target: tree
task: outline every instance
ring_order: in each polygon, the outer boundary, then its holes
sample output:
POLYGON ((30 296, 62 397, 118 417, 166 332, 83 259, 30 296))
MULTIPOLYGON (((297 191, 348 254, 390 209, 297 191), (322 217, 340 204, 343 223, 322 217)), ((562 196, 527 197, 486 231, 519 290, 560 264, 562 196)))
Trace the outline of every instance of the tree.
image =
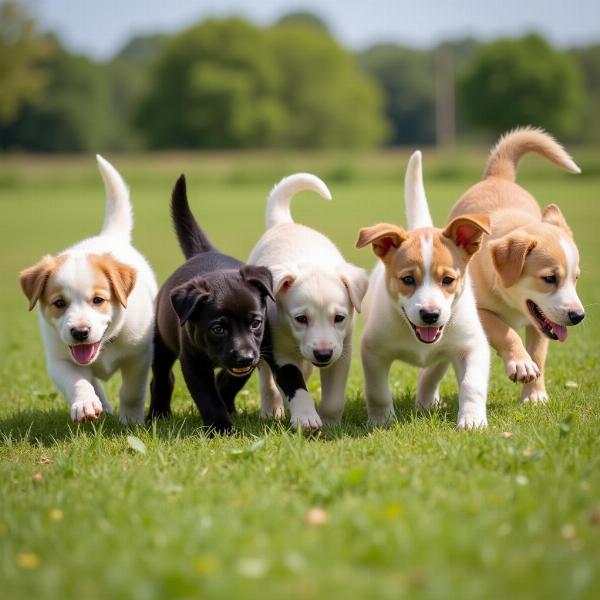
POLYGON ((529 124, 543 127, 558 135, 568 134, 577 127, 582 98, 582 87, 580 73, 572 58, 556 51, 539 35, 532 34, 517 40, 500 40, 482 47, 462 85, 461 94, 464 112, 474 124, 490 131, 495 135, 519 125, 529 124))
POLYGON ((594 45, 586 48, 580 48, 570 51, 572 56, 577 62, 582 72, 585 95, 584 105, 582 111, 581 126, 577 134, 578 139, 591 142, 597 142, 600 137, 600 113, 598 109, 600 105, 600 45, 594 45))

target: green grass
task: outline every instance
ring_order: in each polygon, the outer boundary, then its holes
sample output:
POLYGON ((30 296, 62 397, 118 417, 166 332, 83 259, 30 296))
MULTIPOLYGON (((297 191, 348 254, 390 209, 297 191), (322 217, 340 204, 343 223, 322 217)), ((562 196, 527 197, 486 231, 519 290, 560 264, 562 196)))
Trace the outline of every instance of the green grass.
MULTIPOLYGON (((399 363, 391 376, 399 422, 385 431, 367 429, 359 361, 355 358, 348 388, 348 404, 342 425, 309 439, 292 433, 284 426, 260 422, 256 378, 238 398, 237 436, 209 439, 200 433, 201 422, 179 376, 175 392, 174 418, 153 428, 124 428, 113 417, 80 427, 70 423, 65 403, 47 377, 36 315, 28 313, 17 282, 18 270, 100 229, 104 193, 92 157, 34 158, 6 157, 0 165, 0 357, 0 592, 4 598, 131 598, 136 599, 209 597, 314 598, 597 598, 600 593, 600 515, 599 300, 600 163, 597 152, 574 149, 585 174, 571 177, 536 159, 525 159, 520 180, 542 203, 559 202, 576 235, 582 258, 580 293, 589 315, 564 344, 551 343, 547 377, 551 403, 542 407, 520 406, 518 388, 506 380, 495 356, 489 401, 489 430, 456 433, 456 383, 451 373, 442 384, 443 410, 430 416, 418 416, 413 407, 416 370, 399 363), (307 511, 320 506, 328 517, 322 526, 307 522, 307 511), (145 454, 130 447, 131 434, 144 441, 145 454)), ((349 259, 368 268, 375 262, 370 252, 353 250, 357 228, 380 221, 403 222, 402 179, 407 153, 391 152, 377 155, 230 154, 111 157, 131 185, 136 218, 135 243, 149 258, 161 280, 182 261, 168 219, 168 197, 176 176, 185 171, 194 212, 220 249, 244 258, 261 233, 266 193, 280 177, 301 169, 321 174, 332 188, 333 203, 303 194, 293 205, 295 217, 333 237, 349 259)), ((453 202, 481 174, 486 156, 485 148, 444 155, 425 152, 425 175, 434 218, 441 226, 453 202)), ((107 386, 112 399, 118 390, 118 377, 107 386)), ((318 380, 311 380, 311 388, 318 396, 318 380)))

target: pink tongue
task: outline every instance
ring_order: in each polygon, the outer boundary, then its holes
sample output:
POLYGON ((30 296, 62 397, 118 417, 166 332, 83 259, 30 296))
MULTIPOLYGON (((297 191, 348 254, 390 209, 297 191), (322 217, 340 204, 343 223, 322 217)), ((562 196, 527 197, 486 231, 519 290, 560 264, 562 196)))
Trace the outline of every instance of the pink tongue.
POLYGON ((94 358, 99 344, 95 344, 83 344, 72 346, 70 348, 73 356, 76 361, 80 364, 88 364, 94 358))
POLYGON ((557 337, 560 342, 564 342, 566 340, 568 333, 567 327, 552 323, 552 328, 554 333, 557 337))
POLYGON ((428 342, 434 341, 439 331, 440 327, 416 327, 419 336, 421 340, 428 342))

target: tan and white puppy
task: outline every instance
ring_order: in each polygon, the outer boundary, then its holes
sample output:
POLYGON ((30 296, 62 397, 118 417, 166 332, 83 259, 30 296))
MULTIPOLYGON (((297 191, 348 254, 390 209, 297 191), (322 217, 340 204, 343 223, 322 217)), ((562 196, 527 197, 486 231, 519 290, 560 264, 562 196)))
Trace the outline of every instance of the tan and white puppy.
POLYGON ((264 361, 260 368, 262 416, 283 416, 282 393, 288 402, 292 426, 307 430, 318 429, 324 423, 337 423, 341 418, 345 404, 345 389, 351 361, 354 311, 359 311, 368 283, 366 272, 347 262, 334 244, 322 234, 310 228, 293 222, 290 211, 290 203, 293 196, 302 190, 311 190, 330 200, 330 192, 324 183, 314 175, 299 173, 283 179, 272 191, 268 200, 266 214, 267 230, 252 251, 248 263, 268 267, 272 273, 276 300, 268 309, 268 320, 274 363, 279 371, 278 381, 285 381, 285 387, 276 388, 269 368, 264 361), (318 412, 305 384, 314 365, 320 368, 322 397, 318 412))
POLYGON ((526 152, 536 152, 571 173, 580 173, 579 169, 562 147, 550 136, 540 129, 519 128, 502 137, 492 151, 483 180, 467 190, 452 209, 451 216, 483 212, 491 216, 491 235, 484 241, 481 252, 474 258, 471 269, 480 317, 490 343, 502 358, 509 379, 524 383, 521 396, 524 402, 546 402, 548 398, 544 381, 544 369, 549 340, 566 341, 567 327, 583 320, 585 313, 576 291, 576 283, 580 273, 578 251, 571 231, 558 207, 552 203, 542 212, 534 197, 514 182, 518 161, 526 152), (525 347, 516 330, 524 325, 526 333, 525 347))
POLYGON ((23 271, 20 276, 21 287, 29 300, 29 309, 39 306, 40 324, 50 376, 69 404, 72 420, 80 422, 96 419, 103 411, 113 412, 99 381, 107 379, 119 369, 123 375, 120 393, 120 418, 122 422, 143 422, 148 371, 151 363, 154 304, 157 286, 153 272, 144 257, 131 246, 132 214, 128 189, 118 172, 103 157, 97 156, 98 165, 106 188, 107 202, 104 225, 99 235, 79 242, 55 256, 45 256, 35 265, 23 271))
POLYGON ((365 379, 365 393, 370 424, 383 425, 395 417, 392 396, 388 384, 389 370, 393 361, 398 359, 423 368, 418 377, 416 404, 419 409, 432 409, 439 403, 439 384, 450 364, 454 367, 459 385, 458 428, 486 427, 487 423, 486 409, 490 356, 489 347, 479 319, 467 267, 472 257, 479 249, 483 234, 488 232, 489 219, 484 215, 457 216, 443 230, 433 227, 424 191, 420 152, 416 152, 409 161, 405 179, 405 197, 408 231, 394 225, 382 223, 360 230, 357 245, 360 249, 369 244, 380 261, 372 273, 363 305, 365 323, 361 344, 361 354, 365 379))

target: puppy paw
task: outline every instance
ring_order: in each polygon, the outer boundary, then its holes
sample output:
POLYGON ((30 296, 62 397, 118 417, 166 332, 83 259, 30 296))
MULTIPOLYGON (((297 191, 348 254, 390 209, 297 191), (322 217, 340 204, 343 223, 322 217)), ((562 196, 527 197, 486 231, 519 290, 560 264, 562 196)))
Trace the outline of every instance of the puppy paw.
POLYGON ((340 425, 342 415, 330 415, 320 414, 321 419, 323 426, 336 426, 340 425))
POLYGON ((385 409, 374 411, 376 410, 368 410, 368 425, 374 427, 386 427, 396 420, 396 416, 393 408, 385 408, 385 409))
POLYGON ((319 430, 322 426, 322 420, 314 408, 312 412, 307 411, 300 413, 292 413, 290 419, 291 424, 294 429, 300 429, 304 431, 312 431, 319 430))
POLYGON ((139 406, 129 406, 121 404, 119 412, 119 419, 122 424, 139 424, 144 422, 144 405, 142 404, 139 406))
POLYGON ((535 362, 528 356, 521 359, 510 359, 506 361, 505 366, 507 375, 511 381, 516 382, 529 383, 535 381, 540 375, 539 369, 535 362))
POLYGON ((70 414, 73 421, 81 423, 88 421, 96 420, 103 411, 102 404, 99 399, 95 394, 90 394, 87 396, 76 400, 71 406, 70 414))
POLYGON ((461 430, 484 429, 488 426, 485 408, 483 410, 475 408, 468 408, 459 411, 457 423, 457 428, 461 430))
POLYGON ((261 408, 260 417, 265 420, 269 420, 273 419, 279 421, 285 418, 285 412, 283 406, 275 406, 268 408, 261 408))
POLYGON ((440 404, 440 398, 439 393, 436 392, 433 396, 423 397, 417 396, 416 403, 416 409, 420 412, 428 412, 434 410, 438 408, 440 404))
POLYGON ((545 389, 536 389, 529 386, 525 385, 522 390, 521 399, 523 403, 536 404, 544 404, 548 402, 549 398, 545 389))

